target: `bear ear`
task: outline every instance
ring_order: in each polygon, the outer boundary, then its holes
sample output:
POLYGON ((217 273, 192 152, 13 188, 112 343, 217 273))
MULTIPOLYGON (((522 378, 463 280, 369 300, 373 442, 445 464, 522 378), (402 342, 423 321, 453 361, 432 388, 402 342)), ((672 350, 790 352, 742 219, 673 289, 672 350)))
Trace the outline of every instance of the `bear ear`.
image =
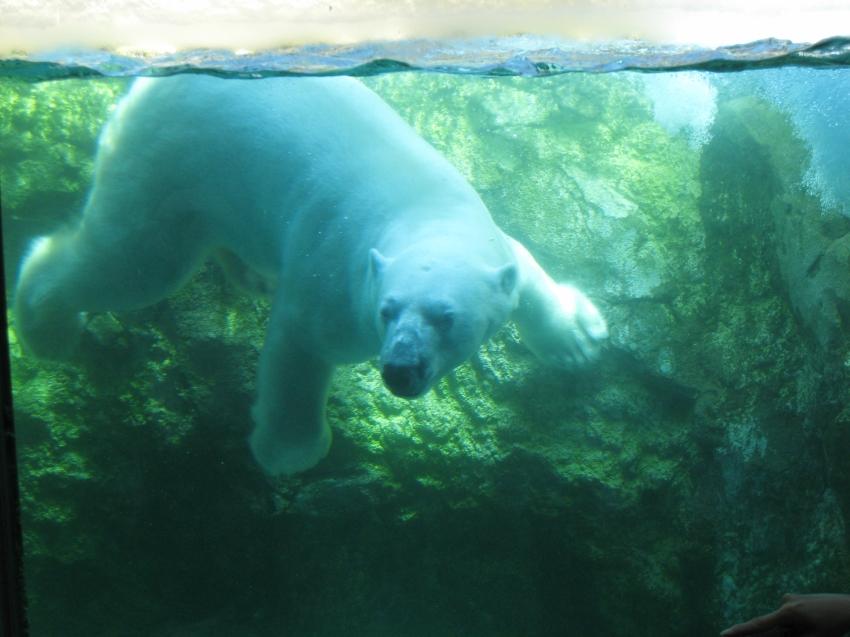
POLYGON ((391 261, 392 260, 382 255, 376 248, 372 248, 369 253, 370 259, 370 271, 373 276, 377 277, 382 274, 391 261))
POLYGON ((516 287, 518 276, 517 265, 510 263, 501 267, 496 270, 497 281, 500 289, 507 295, 511 295, 516 287))

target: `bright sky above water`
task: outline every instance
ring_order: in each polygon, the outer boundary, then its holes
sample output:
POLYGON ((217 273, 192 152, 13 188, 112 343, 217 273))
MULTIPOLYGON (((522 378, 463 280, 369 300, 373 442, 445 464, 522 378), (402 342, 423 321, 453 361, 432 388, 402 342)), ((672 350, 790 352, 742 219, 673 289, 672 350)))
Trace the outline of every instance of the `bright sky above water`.
POLYGON ((661 43, 715 46, 749 42, 770 37, 810 43, 829 36, 850 34, 835 31, 850 28, 850 4, 845 0, 714 0, 587 0, 581 1, 527 0, 187 0, 0 0, 0 56, 14 51, 28 53, 58 46, 75 45, 136 53, 165 53, 191 48, 219 48, 255 51, 275 47, 316 43, 341 44, 365 41, 423 38, 501 36, 529 33, 588 41, 632 39, 661 43))

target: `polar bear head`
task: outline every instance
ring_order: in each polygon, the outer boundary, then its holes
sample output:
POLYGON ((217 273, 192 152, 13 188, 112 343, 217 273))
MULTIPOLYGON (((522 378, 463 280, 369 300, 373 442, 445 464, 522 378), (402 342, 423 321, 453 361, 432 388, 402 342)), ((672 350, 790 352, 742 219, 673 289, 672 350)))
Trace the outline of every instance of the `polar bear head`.
POLYGON ((374 319, 382 344, 380 352, 380 369, 385 384, 393 394, 407 398, 417 397, 425 393, 444 375, 474 354, 483 342, 505 323, 514 305, 517 279, 517 265, 511 261, 497 268, 485 265, 456 249, 446 250, 435 248, 426 250, 409 250, 393 257, 385 257, 376 249, 371 250, 371 274, 374 285, 374 319))

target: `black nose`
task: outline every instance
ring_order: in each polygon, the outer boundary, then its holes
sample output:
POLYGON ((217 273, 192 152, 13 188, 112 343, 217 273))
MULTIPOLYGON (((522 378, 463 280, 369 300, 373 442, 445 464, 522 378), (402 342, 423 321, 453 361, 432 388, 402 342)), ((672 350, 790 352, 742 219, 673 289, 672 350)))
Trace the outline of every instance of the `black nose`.
POLYGON ((387 363, 383 365, 382 372, 382 377, 387 388, 394 394, 400 397, 410 398, 415 397, 422 393, 425 383, 425 373, 426 365, 424 361, 419 361, 414 364, 406 364, 387 363))

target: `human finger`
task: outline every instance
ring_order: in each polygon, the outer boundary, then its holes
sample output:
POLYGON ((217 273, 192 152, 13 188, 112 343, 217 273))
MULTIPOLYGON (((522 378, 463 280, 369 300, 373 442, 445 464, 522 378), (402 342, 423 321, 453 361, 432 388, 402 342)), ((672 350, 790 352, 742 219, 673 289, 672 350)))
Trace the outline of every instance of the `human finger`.
POLYGON ((757 635, 771 629, 781 627, 782 621, 782 608, 769 614, 757 617, 743 623, 735 625, 725 630, 721 633, 721 637, 741 637, 751 635, 757 635))

